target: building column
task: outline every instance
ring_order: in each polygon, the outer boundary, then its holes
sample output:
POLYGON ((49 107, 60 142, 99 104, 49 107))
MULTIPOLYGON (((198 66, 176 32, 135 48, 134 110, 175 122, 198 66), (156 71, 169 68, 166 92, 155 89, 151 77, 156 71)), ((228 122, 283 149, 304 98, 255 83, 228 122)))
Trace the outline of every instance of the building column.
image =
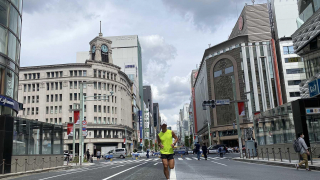
POLYGON ((110 133, 112 139, 113 137, 113 130, 110 130, 110 133))
POLYGON ((118 143, 118 148, 122 148, 122 143, 120 143, 122 142, 118 143))
POLYGON ((104 130, 101 130, 101 134, 102 138, 105 138, 104 130))
MULTIPOLYGON (((94 152, 94 147, 93 143, 87 143, 86 146, 86 151, 89 149, 90 154, 93 154, 94 152)), ((85 155, 86 155, 86 154, 85 153, 85 155)))

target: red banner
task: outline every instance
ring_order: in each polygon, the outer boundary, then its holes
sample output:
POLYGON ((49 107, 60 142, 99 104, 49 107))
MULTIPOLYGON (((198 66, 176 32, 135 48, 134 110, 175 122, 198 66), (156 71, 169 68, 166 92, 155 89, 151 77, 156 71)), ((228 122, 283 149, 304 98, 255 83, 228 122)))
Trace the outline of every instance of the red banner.
POLYGON ((74 122, 75 124, 79 124, 80 115, 80 111, 74 111, 74 122))
POLYGON ((124 143, 123 141, 124 145, 126 142, 126 138, 124 138, 124 143))
POLYGON ((245 116, 245 109, 244 102, 238 102, 238 106, 239 116, 245 116))
POLYGON ((67 135, 70 136, 68 135, 73 136, 73 123, 68 123, 67 126, 67 135))

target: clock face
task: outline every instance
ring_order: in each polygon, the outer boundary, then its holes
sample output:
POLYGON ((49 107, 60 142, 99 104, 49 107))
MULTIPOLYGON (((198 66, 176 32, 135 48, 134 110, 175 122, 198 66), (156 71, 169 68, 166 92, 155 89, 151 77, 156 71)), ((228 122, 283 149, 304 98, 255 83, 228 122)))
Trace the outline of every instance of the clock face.
POLYGON ((95 53, 96 47, 94 45, 92 48, 92 53, 95 53))
POLYGON ((102 45, 101 48, 102 51, 106 53, 107 51, 108 53, 108 47, 106 45, 102 45))

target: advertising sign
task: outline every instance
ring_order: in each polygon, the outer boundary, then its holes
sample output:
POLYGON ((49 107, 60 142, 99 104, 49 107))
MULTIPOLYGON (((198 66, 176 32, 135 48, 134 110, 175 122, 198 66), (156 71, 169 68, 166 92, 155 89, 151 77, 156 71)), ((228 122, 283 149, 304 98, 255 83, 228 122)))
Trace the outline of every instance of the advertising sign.
POLYGON ((314 108, 306 108, 306 113, 307 115, 312 114, 320 114, 320 107, 316 107, 314 108))
POLYGON ((16 111, 17 113, 19 110, 19 103, 16 101, 10 98, 0 95, 0 104, 1 106, 5 106, 10 108, 16 111))
POLYGON ((245 116, 245 109, 244 102, 238 102, 238 106, 239 116, 245 116))
POLYGON ((85 118, 82 122, 82 134, 83 136, 87 136, 87 122, 85 118))
POLYGON ((73 136, 73 123, 68 123, 67 126, 67 135, 69 136, 73 136))
POLYGON ((142 136, 142 112, 140 109, 139 114, 139 131, 140 137, 139 135, 140 139, 144 138, 142 136))
POLYGON ((309 93, 310 97, 317 96, 315 95, 319 94, 318 86, 317 81, 317 80, 313 80, 315 81, 312 81, 308 83, 309 87, 309 93))
POLYGON ((74 111, 74 122, 75 124, 79 124, 80 115, 80 111, 74 111))

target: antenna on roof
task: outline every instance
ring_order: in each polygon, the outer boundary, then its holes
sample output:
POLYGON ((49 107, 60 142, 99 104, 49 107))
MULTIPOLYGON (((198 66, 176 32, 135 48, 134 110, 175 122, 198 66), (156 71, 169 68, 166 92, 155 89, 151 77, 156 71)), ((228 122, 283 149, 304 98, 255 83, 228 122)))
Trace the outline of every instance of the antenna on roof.
POLYGON ((99 36, 103 36, 103 34, 101 32, 101 20, 100 23, 100 31, 99 36))

